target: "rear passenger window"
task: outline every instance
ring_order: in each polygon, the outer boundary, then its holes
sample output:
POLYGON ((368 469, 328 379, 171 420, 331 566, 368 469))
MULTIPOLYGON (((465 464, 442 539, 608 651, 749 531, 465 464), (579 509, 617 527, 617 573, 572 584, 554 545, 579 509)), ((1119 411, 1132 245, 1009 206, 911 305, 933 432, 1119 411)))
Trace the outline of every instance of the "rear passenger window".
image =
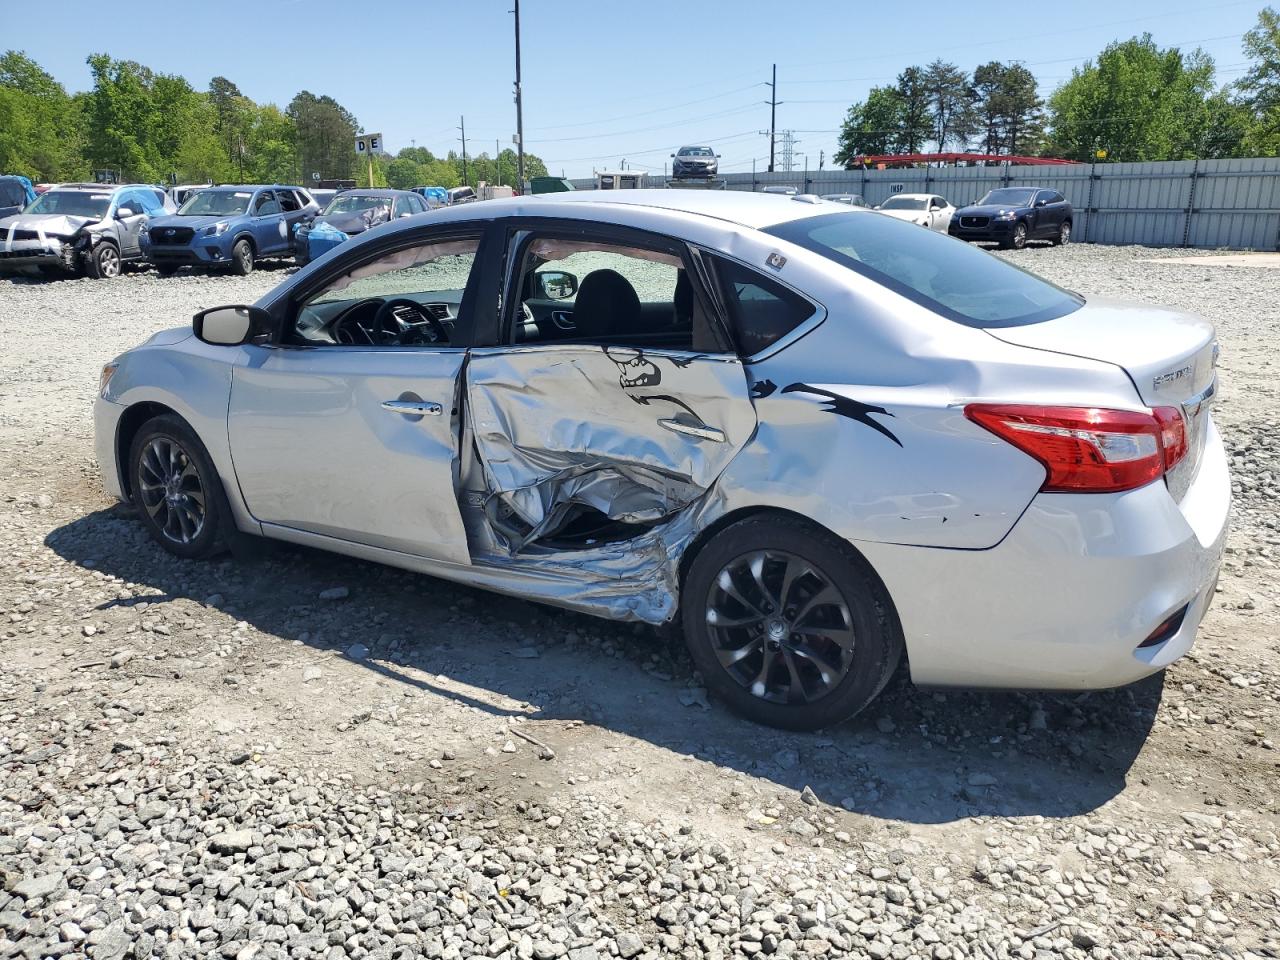
POLYGON ((293 191, 289 190, 278 190, 276 194, 284 212, 296 212, 302 208, 299 204, 293 191))
POLYGON ((814 315, 815 309, 808 301, 765 276, 732 261, 716 258, 716 264, 740 355, 751 356, 769 347, 814 315))

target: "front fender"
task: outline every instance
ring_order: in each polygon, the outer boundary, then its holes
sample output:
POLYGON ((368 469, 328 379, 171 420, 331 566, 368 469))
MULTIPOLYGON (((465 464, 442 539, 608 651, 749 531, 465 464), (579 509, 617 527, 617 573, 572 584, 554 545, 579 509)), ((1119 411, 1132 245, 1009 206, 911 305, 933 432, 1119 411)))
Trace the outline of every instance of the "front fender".
POLYGON ((120 356, 118 369, 111 380, 108 400, 127 408, 144 403, 159 404, 172 410, 187 422, 204 444, 222 482, 237 528, 247 532, 260 532, 259 526, 246 507, 237 482, 229 445, 227 419, 233 368, 241 349, 207 345, 189 335, 179 342, 145 345, 120 356))

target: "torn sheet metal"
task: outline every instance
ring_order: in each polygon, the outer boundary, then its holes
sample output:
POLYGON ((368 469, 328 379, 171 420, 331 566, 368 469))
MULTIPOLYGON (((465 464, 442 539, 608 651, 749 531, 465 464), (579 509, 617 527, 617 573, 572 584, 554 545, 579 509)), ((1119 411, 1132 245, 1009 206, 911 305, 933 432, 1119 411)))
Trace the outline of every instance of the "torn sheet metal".
POLYGON ((677 513, 706 492, 755 430, 755 417, 743 368, 736 359, 670 351, 575 345, 520 348, 474 354, 468 368, 467 385, 471 425, 489 493, 517 515, 533 532, 510 545, 513 551, 552 531, 574 503, 592 507, 609 518, 629 522, 653 522, 677 513))
POLYGON ((468 582, 484 584, 490 580, 501 589, 517 593, 521 596, 613 620, 661 625, 675 618, 679 603, 679 563, 682 555, 699 530, 724 509, 720 497, 713 491, 682 509, 657 526, 631 539, 582 550, 551 550, 534 545, 521 557, 491 558, 475 564, 468 582))

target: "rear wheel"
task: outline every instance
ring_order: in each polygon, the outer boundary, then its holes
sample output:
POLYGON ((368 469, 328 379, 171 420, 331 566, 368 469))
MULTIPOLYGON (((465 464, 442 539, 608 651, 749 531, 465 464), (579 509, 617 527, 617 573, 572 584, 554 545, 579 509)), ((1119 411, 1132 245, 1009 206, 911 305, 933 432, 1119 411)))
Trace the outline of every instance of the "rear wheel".
POLYGON ((241 239, 234 244, 232 250, 232 268, 235 273, 242 276, 247 275, 254 270, 254 257, 252 245, 246 239, 241 239))
POLYGON ((202 443, 185 422, 176 416, 166 415, 152 419, 143 425, 133 439, 128 460, 133 498, 144 524, 154 539, 169 552, 183 558, 196 559, 212 556, 221 551, 232 532, 229 510, 219 477, 202 443))
POLYGON ((119 276, 121 269, 121 259, 119 251, 112 242, 102 241, 90 254, 88 260, 88 273, 95 279, 109 279, 119 276))
POLYGON ((726 528, 700 550, 689 569, 682 592, 682 624, 689 649, 709 688, 748 718, 769 725, 798 731, 833 725, 858 713, 880 692, 898 663, 902 648, 900 629, 885 590, 868 566, 848 545, 824 530, 796 518, 766 515, 745 519, 726 528))
POLYGON ((1067 245, 1070 241, 1072 225, 1069 221, 1064 221, 1060 227, 1057 235, 1052 242, 1056 245, 1067 245))

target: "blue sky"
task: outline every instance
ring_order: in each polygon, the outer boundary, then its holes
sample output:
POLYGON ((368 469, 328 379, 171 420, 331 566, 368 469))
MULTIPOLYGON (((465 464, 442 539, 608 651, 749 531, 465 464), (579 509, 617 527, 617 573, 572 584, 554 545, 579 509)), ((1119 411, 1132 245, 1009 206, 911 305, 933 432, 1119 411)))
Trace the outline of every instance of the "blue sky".
MULTIPOLYGON (((712 143, 730 172, 767 164, 768 81, 771 64, 778 63, 778 127, 796 130, 796 163, 816 169, 820 150, 830 159, 843 113, 873 85, 889 83, 903 67, 941 57, 968 69, 992 59, 1022 61, 1038 76, 1044 96, 1109 41, 1149 31, 1161 46, 1202 47, 1217 62, 1219 84, 1238 79, 1245 67, 1240 37, 1255 23, 1261 2, 1193 3, 1189 0, 1083 0, 1047 9, 978 0, 963 2, 855 3, 850 0, 712 3, 522 0, 526 149, 544 158, 553 173, 579 177, 620 163, 661 172, 670 152, 681 143, 712 143)), ((42 7, 29 32, 0 42, 24 49, 73 92, 91 84, 84 58, 95 51, 142 62, 157 71, 181 74, 200 89, 220 73, 255 100, 285 105, 300 88, 331 95, 353 112, 367 131, 382 131, 391 151, 415 142, 440 154, 458 146, 458 117, 465 114, 469 153, 510 145, 514 129, 512 0, 333 2, 329 0, 226 0, 198 6, 163 0, 120 0, 105 17, 87 4, 59 3, 42 7)))

